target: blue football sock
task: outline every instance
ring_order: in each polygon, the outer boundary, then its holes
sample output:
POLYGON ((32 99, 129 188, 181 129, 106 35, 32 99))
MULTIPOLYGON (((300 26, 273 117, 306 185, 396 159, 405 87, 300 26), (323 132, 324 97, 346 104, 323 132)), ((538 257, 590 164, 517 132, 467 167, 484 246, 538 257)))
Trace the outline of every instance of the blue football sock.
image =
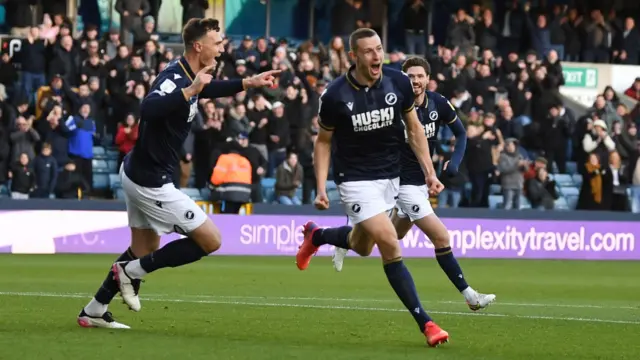
MULTIPOLYGON (((102 304, 109 304, 119 291, 118 285, 114 278, 114 273, 110 270, 108 275, 101 286, 96 293, 94 297, 96 300, 102 304)), ((129 247, 127 250, 116 259, 116 262, 123 261, 129 261, 137 259, 137 258, 133 253, 129 247)))
POLYGON ((344 249, 350 249, 349 244, 349 235, 352 229, 352 226, 343 226, 341 227, 333 228, 317 229, 313 235, 312 242, 315 246, 319 246, 327 244, 336 246, 336 247, 344 249))
POLYGON ((447 276, 457 289, 461 292, 469 287, 464 277, 461 269, 450 247, 444 247, 446 248, 435 249, 436 258, 440 266, 447 276))
POLYGON ((384 270, 389 282, 399 298, 412 315, 419 326, 421 332, 424 332, 427 322, 432 320, 422 307, 416 290, 414 282, 410 273, 404 264, 402 260, 401 260, 384 265, 384 270))
POLYGON ((161 248, 150 254, 140 258, 140 265, 146 273, 150 273, 159 269, 169 267, 177 267, 198 261, 203 257, 208 255, 196 242, 189 238, 184 238, 170 242, 161 248))

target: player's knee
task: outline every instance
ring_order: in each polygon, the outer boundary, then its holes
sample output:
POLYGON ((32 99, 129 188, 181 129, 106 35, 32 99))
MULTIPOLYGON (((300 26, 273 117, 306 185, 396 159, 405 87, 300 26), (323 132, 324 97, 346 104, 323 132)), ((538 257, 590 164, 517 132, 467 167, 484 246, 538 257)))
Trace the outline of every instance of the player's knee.
POLYGON ((209 254, 214 252, 218 250, 221 246, 222 238, 221 234, 218 228, 209 220, 208 220, 199 227, 190 233, 189 236, 191 238, 197 243, 198 243, 202 250, 209 254))
POLYGON ((448 247, 450 246, 450 237, 448 231, 444 230, 445 231, 438 231, 437 233, 430 235, 430 239, 436 249, 448 247))
POLYGON ((216 228, 214 228, 208 236, 208 238, 204 245, 203 250, 207 252, 208 253, 212 253, 218 250, 221 246, 222 242, 221 235, 220 231, 216 228))
POLYGON ((140 229, 132 228, 132 234, 131 249, 135 256, 140 257, 144 256, 153 252, 157 250, 160 246, 160 238, 155 231, 148 229, 140 229))

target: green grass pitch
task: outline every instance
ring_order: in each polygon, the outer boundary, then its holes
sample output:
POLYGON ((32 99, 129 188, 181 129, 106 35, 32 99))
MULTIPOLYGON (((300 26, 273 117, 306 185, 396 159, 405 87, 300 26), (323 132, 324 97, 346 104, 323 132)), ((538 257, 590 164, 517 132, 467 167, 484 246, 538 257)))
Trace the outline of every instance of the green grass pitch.
POLYGON ((297 271, 293 257, 231 257, 213 256, 184 268, 162 270, 147 277, 141 292, 143 308, 139 314, 128 311, 118 297, 110 308, 117 320, 132 326, 131 330, 82 329, 75 323, 76 316, 101 281, 114 257, 103 255, 1 255, 0 263, 0 360, 91 359, 96 360, 133 357, 139 359, 249 359, 330 359, 335 360, 376 359, 506 359, 640 359, 640 262, 598 262, 459 259, 468 280, 479 291, 497 293, 497 302, 486 311, 472 313, 433 259, 410 259, 405 261, 412 272, 425 308, 451 336, 451 342, 435 349, 427 347, 413 320, 396 298, 383 273, 379 259, 347 258, 342 274, 333 271, 329 258, 314 258, 307 272, 297 271))

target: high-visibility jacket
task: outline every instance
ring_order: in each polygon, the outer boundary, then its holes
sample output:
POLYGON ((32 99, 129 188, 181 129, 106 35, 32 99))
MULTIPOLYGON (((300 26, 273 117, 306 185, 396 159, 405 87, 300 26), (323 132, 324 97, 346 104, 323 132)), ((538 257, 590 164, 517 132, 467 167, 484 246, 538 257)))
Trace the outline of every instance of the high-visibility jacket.
POLYGON ((219 200, 245 203, 250 202, 251 198, 252 172, 252 166, 248 159, 241 155, 236 153, 229 153, 220 156, 213 170, 210 180, 211 184, 215 187, 212 193, 213 200, 219 200))

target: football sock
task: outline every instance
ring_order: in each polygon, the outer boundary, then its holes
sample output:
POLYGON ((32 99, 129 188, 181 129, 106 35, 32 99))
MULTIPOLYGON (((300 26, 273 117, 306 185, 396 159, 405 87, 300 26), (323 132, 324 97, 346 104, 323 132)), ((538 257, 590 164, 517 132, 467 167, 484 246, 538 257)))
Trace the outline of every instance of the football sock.
POLYGON ((458 291, 462 292, 469 287, 464 277, 461 269, 450 247, 435 249, 436 258, 440 266, 450 280, 458 290, 458 291))
POLYGON ((401 259, 399 261, 393 262, 384 265, 384 270, 389 282, 397 295, 414 318, 418 324, 421 332, 424 332, 427 322, 432 320, 422 307, 411 275, 401 259))
MULTIPOLYGON (((118 284, 114 279, 114 275, 110 268, 108 275, 96 293, 94 297, 85 310, 88 314, 94 316, 101 315, 106 311, 108 303, 109 304, 119 291, 118 284)), ((123 261, 129 261, 137 259, 137 258, 129 247, 127 250, 116 259, 116 262, 123 261)))
POLYGON ((349 244, 349 235, 352 229, 352 226, 341 226, 343 227, 331 228, 319 229, 314 232, 312 240, 313 245, 318 246, 324 245, 326 244, 333 245, 339 248, 346 249, 350 249, 349 244))
POLYGON ((203 257, 208 255, 195 241, 190 238, 183 238, 171 242, 159 249, 137 260, 131 261, 127 265, 125 270, 127 274, 133 278, 140 278, 147 274, 160 269, 168 267, 177 267, 198 261, 203 257))

